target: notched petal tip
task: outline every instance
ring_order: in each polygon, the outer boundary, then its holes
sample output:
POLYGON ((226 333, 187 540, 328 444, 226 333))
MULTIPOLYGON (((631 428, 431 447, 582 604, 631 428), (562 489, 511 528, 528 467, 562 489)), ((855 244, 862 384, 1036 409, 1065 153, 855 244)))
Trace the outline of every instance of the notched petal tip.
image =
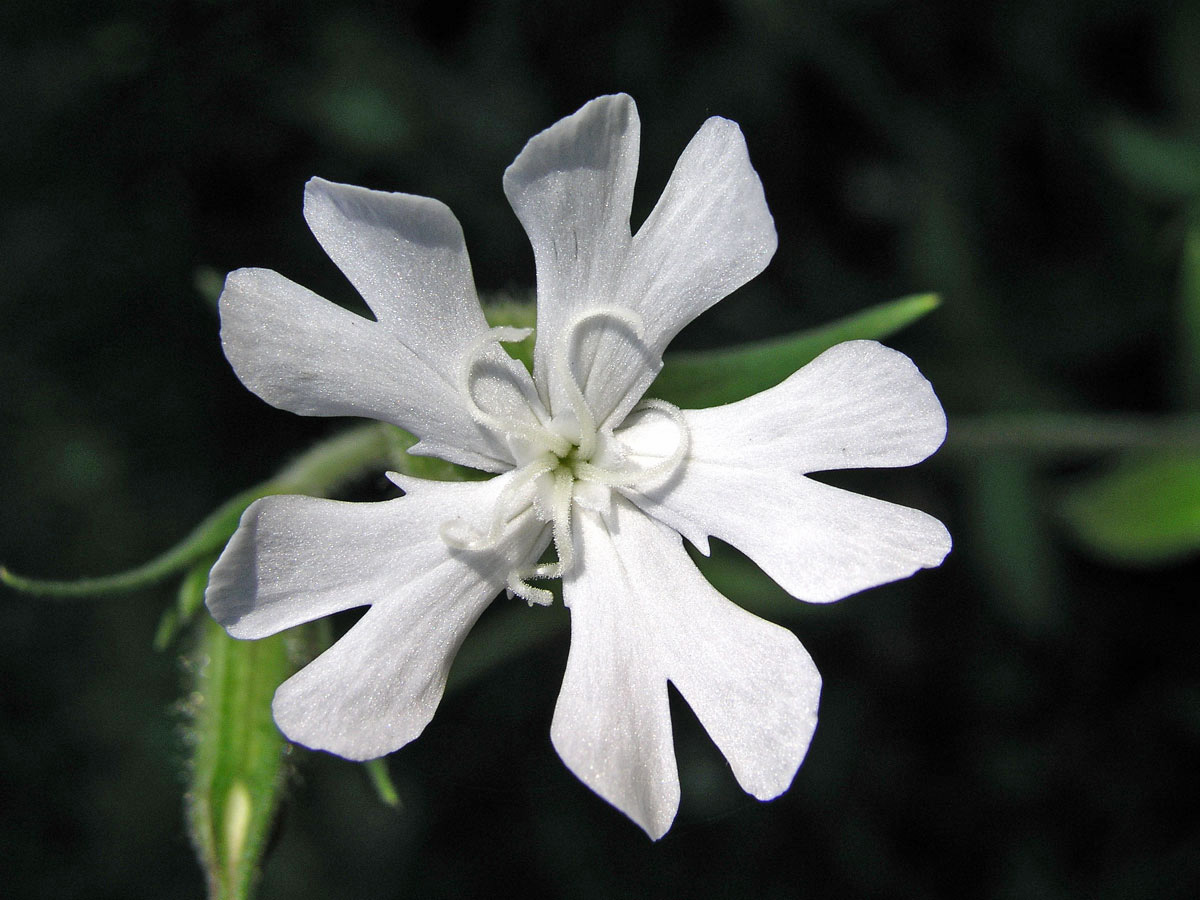
POLYGON ((436 199, 407 193, 379 191, 313 177, 305 185, 304 214, 313 234, 334 259, 338 259, 337 248, 331 246, 354 223, 390 230, 403 237, 405 241, 431 249, 439 248, 460 251, 465 245, 464 236, 459 222, 447 205, 436 199))
POLYGON ((250 504, 242 514, 239 525, 210 571, 205 593, 205 605, 212 617, 233 637, 239 639, 256 639, 274 632, 260 632, 244 623, 244 618, 253 611, 257 590, 257 580, 253 572, 253 551, 254 537, 264 497, 250 504))
POLYGON ((514 161, 505 171, 503 178, 505 193, 513 201, 515 191, 520 191, 523 186, 553 172, 574 168, 606 169, 615 166, 614 157, 621 152, 624 136, 633 131, 635 143, 640 127, 636 104, 629 95, 621 93, 597 98, 587 103, 575 113, 558 121, 529 140, 514 161))
POLYGON ((256 290, 263 290, 265 286, 270 285, 284 279, 282 275, 272 270, 261 267, 244 267, 227 272, 222 290, 218 298, 218 307, 223 315, 235 305, 242 302, 246 293, 256 290))
POLYGON ((611 766, 598 765, 595 760, 596 750, 594 737, 576 733, 578 720, 567 722, 560 699, 551 728, 552 744, 565 766, 591 790, 644 831, 652 841, 659 841, 669 831, 677 815, 680 799, 680 790, 673 748, 670 752, 669 770, 654 778, 651 773, 637 772, 619 777, 613 774, 611 766))
POLYGON ((858 339, 840 343, 821 354, 810 366, 825 356, 835 376, 834 360, 843 360, 843 373, 832 379, 842 385, 844 390, 852 389, 872 397, 876 408, 888 408, 901 413, 906 421, 905 442, 913 456, 910 461, 890 461, 888 467, 903 467, 917 464, 932 455, 944 443, 947 433, 947 416, 932 384, 912 359, 900 351, 871 339, 858 339))
MULTIPOLYGON (((921 511, 841 491, 844 495, 874 504, 879 511, 889 508, 907 520, 903 527, 896 527, 890 535, 893 539, 889 545, 878 550, 871 560, 846 560, 839 570, 825 562, 804 578, 765 561, 758 564, 778 583, 799 600, 815 604, 833 603, 864 591, 909 578, 924 569, 931 569, 939 567, 952 549, 952 538, 946 526, 937 518, 921 511), (870 574, 857 576, 859 569, 870 574)), ((862 533, 869 534, 873 527, 868 518, 862 521, 862 533)))
POLYGON ((706 166, 724 176, 731 192, 737 191, 730 199, 732 204, 736 204, 739 222, 747 232, 746 244, 762 255, 759 271, 764 268, 778 247, 778 234, 766 200, 761 180, 750 159, 748 144, 738 123, 715 115, 704 122, 689 147, 704 158, 706 166))
POLYGON ((336 709, 324 710, 308 689, 298 689, 292 683, 294 676, 278 688, 272 702, 272 714, 278 728, 290 742, 314 751, 329 753, 351 761, 362 762, 383 757, 418 738, 428 721, 401 731, 377 733, 377 728, 365 727, 358 729, 339 719, 336 709))
POLYGON ((663 816, 651 821, 645 822, 634 820, 637 825, 643 829, 652 841, 657 842, 663 838, 670 829, 674 821, 675 815, 673 812, 669 817, 663 816))

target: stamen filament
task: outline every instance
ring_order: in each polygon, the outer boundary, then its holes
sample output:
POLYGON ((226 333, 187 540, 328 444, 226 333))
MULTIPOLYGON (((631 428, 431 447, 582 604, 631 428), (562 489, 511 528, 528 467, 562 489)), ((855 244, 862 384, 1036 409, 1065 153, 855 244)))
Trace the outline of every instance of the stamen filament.
POLYGON ((644 400, 635 407, 634 412, 652 410, 665 414, 678 428, 678 438, 676 445, 670 456, 650 467, 636 470, 613 471, 602 468, 585 461, 576 464, 575 470, 578 477, 616 487, 632 487, 659 479, 672 473, 690 450, 690 433, 682 412, 679 408, 663 400, 651 398, 644 400))
POLYGON ((443 522, 439 527, 439 535, 445 544, 453 548, 466 551, 475 551, 489 549, 496 546, 508 524, 528 509, 529 504, 510 514, 508 508, 515 496, 538 478, 554 470, 558 465, 558 459, 550 453, 543 458, 524 466, 501 491, 493 505, 492 516, 487 532, 479 532, 460 519, 443 522))
POLYGON ((560 577, 572 568, 574 561, 573 544, 571 538, 570 516, 575 477, 572 472, 564 467, 555 472, 552 500, 550 513, 553 532, 553 539, 558 558, 555 563, 538 566, 534 569, 533 577, 546 578, 560 577))
POLYGON ((597 439, 597 425, 582 389, 570 365, 570 351, 574 346, 578 331, 585 323, 597 318, 613 319, 628 326, 638 340, 642 338, 644 324, 641 316, 630 310, 618 307, 602 307, 584 312, 575 317, 568 328, 566 339, 557 354, 555 361, 559 377, 578 422, 580 431, 579 455, 586 459, 595 451, 597 439))
POLYGON ((548 590, 531 586, 518 572, 514 571, 508 575, 506 586, 507 591, 510 596, 518 596, 525 600, 529 606, 537 605, 550 606, 553 602, 553 593, 548 590))
POLYGON ((486 411, 480 407, 474 396, 474 377, 492 341, 514 342, 522 340, 532 333, 533 329, 499 326, 490 329, 476 338, 464 353, 464 363, 460 372, 459 387, 466 400, 470 414, 477 423, 497 433, 524 439, 535 447, 552 452, 559 456, 565 455, 570 449, 571 445, 567 439, 549 429, 508 418, 503 418, 486 411))

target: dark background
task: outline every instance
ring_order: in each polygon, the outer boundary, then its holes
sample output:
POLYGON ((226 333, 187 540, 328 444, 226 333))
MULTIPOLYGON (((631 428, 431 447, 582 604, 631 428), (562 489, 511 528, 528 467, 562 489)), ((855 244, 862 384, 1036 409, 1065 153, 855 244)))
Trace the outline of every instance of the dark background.
MULTIPOLYGON (((644 143, 635 224, 650 208, 682 147, 709 114, 740 122, 781 235, 769 270, 682 335, 682 346, 713 346, 813 326, 895 296, 936 289, 945 306, 889 342, 914 357, 934 383, 951 417, 951 442, 927 465, 853 483, 943 517, 957 544, 943 568, 824 608, 798 605, 782 620, 804 640, 825 676, 821 726, 791 791, 770 805, 746 797, 683 703, 674 711, 684 799, 676 826, 658 845, 581 786, 556 758, 547 733, 567 648, 564 637, 448 697, 426 735, 389 761, 405 804, 399 813, 381 806, 358 766, 302 751, 262 890, 263 898, 487 897, 514 885, 524 897, 1194 897, 1200 887, 1200 671, 1195 557, 1141 568, 1102 561, 1072 536, 1060 516, 1063 496, 1114 461, 1113 453, 1014 450, 985 418, 1001 411, 1164 415, 1196 408, 1198 379, 1179 325, 1179 259, 1200 191, 1197 172, 1163 173, 1128 150, 1130 133, 1158 135, 1200 155, 1200 4, 1162 0, 1029 0, 1025 2, 534 2, 7 2, 0 9, 0 557, 16 571, 63 577, 119 570, 157 553, 218 504, 340 424, 271 410, 239 385, 220 353, 213 297, 227 269, 270 266, 327 296, 348 300, 351 292, 304 228, 301 187, 310 176, 439 197, 461 218, 481 291, 530 287, 533 255, 501 192, 500 175, 530 136, 598 94, 626 90, 639 102, 644 143)), ((60 604, 1 594, 0 891, 11 897, 198 897, 203 885, 182 825, 178 657, 150 649, 156 621, 172 587, 121 598, 60 604)))

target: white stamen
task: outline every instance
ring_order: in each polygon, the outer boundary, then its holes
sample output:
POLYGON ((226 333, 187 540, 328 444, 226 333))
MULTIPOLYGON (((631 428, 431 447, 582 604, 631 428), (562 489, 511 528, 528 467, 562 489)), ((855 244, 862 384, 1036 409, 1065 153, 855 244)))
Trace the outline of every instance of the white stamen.
POLYGON ((560 577, 573 566, 574 560, 573 544, 571 538, 570 513, 573 499, 574 477, 571 471, 564 467, 555 472, 552 501, 550 514, 553 531, 553 539, 558 557, 557 562, 536 567, 532 577, 547 578, 560 577))
POLYGON ((636 487, 672 474, 690 450, 690 432, 680 408, 655 398, 641 402, 634 411, 651 411, 667 417, 676 427, 678 438, 671 454, 650 467, 638 468, 628 464, 628 454, 620 453, 618 444, 611 447, 606 455, 617 468, 611 469, 590 462, 598 448, 600 436, 595 418, 570 363, 578 332, 587 322, 601 317, 626 326, 640 342, 643 332, 643 320, 635 312, 617 307, 605 307, 580 313, 568 324, 566 339, 551 355, 550 366, 569 402, 578 425, 578 438, 574 441, 564 433, 563 423, 533 424, 495 415, 481 408, 474 397, 475 379, 494 341, 520 341, 530 334, 532 330, 497 326, 474 341, 465 354, 459 384, 475 421, 498 434, 527 442, 535 455, 521 466, 497 495, 486 531, 480 531, 459 518, 445 522, 438 528, 440 537, 449 547, 470 552, 496 548, 511 522, 529 512, 551 526, 557 561, 524 568, 514 568, 506 578, 507 594, 523 598, 531 605, 550 605, 554 599, 551 591, 531 585, 530 579, 561 578, 576 565, 571 523, 577 478, 610 488, 636 487), (552 474, 551 489, 533 487, 536 480, 552 474))
POLYGON ((630 310, 617 307, 602 307, 584 312, 576 316, 569 324, 565 341, 557 350, 553 361, 563 388, 566 392, 580 428, 579 455, 586 460, 595 452, 597 436, 597 426, 582 389, 570 365, 570 356, 579 330, 585 323, 597 318, 606 318, 625 324, 639 341, 642 337, 644 324, 642 317, 630 310))
POLYGON ((529 508, 530 502, 512 512, 509 508, 514 498, 537 478, 554 470, 559 464, 558 458, 548 453, 544 457, 529 463, 516 473, 498 495, 492 510, 492 516, 487 532, 477 531, 460 518, 442 523, 439 527, 439 535, 445 544, 456 549, 474 551, 489 549, 497 545, 506 526, 529 508))
MULTIPOLYGON (((475 375, 493 341, 516 342, 524 339, 532 333, 532 329, 501 326, 490 329, 477 337, 467 349, 459 378, 459 387, 466 400, 470 414, 477 423, 499 434, 522 438, 537 448, 550 451, 561 457, 570 450, 571 444, 566 438, 546 428, 498 416, 484 410, 480 407, 474 396, 474 383, 475 375)), ((509 364, 520 365, 506 356, 509 364)))
POLYGON ((584 461, 577 463, 575 469, 578 477, 616 487, 633 487, 657 480, 674 472, 690 449, 690 432, 681 410, 672 404, 658 399, 647 399, 638 404, 634 412, 652 410, 666 415, 677 427, 678 439, 670 456, 648 468, 610 471, 584 461))
MULTIPOLYGON (((549 452, 543 456, 525 465, 501 492, 496 501, 493 518, 493 530, 501 530, 512 517, 506 517, 505 511, 516 495, 537 479, 555 469, 559 464, 558 458, 549 452)), ((523 512, 528 503, 517 512, 523 512)))
POLYGON ((506 588, 509 595, 521 597, 530 606, 536 605, 549 606, 553 604, 553 595, 551 591, 531 586, 515 569, 508 575, 506 588))

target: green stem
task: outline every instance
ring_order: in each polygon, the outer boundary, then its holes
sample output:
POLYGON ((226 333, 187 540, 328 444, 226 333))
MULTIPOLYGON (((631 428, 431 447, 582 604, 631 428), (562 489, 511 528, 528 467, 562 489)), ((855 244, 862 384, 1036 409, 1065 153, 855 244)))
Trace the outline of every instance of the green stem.
POLYGON ((318 444, 297 458, 276 477, 235 495, 207 517, 181 541, 161 555, 141 566, 112 575, 68 581, 46 580, 24 577, 0 565, 0 582, 25 593, 52 598, 75 598, 120 593, 155 583, 187 568, 203 557, 220 552, 235 529, 243 511, 254 500, 271 494, 294 493, 320 496, 328 494, 363 472, 391 467, 409 471, 415 468, 429 468, 425 460, 406 456, 405 451, 415 442, 411 436, 391 426, 372 423, 356 427, 318 444))
POLYGON ((379 799, 386 805, 394 809, 398 809, 402 806, 400 798, 388 770, 386 759, 382 757, 365 761, 363 765, 379 799))

